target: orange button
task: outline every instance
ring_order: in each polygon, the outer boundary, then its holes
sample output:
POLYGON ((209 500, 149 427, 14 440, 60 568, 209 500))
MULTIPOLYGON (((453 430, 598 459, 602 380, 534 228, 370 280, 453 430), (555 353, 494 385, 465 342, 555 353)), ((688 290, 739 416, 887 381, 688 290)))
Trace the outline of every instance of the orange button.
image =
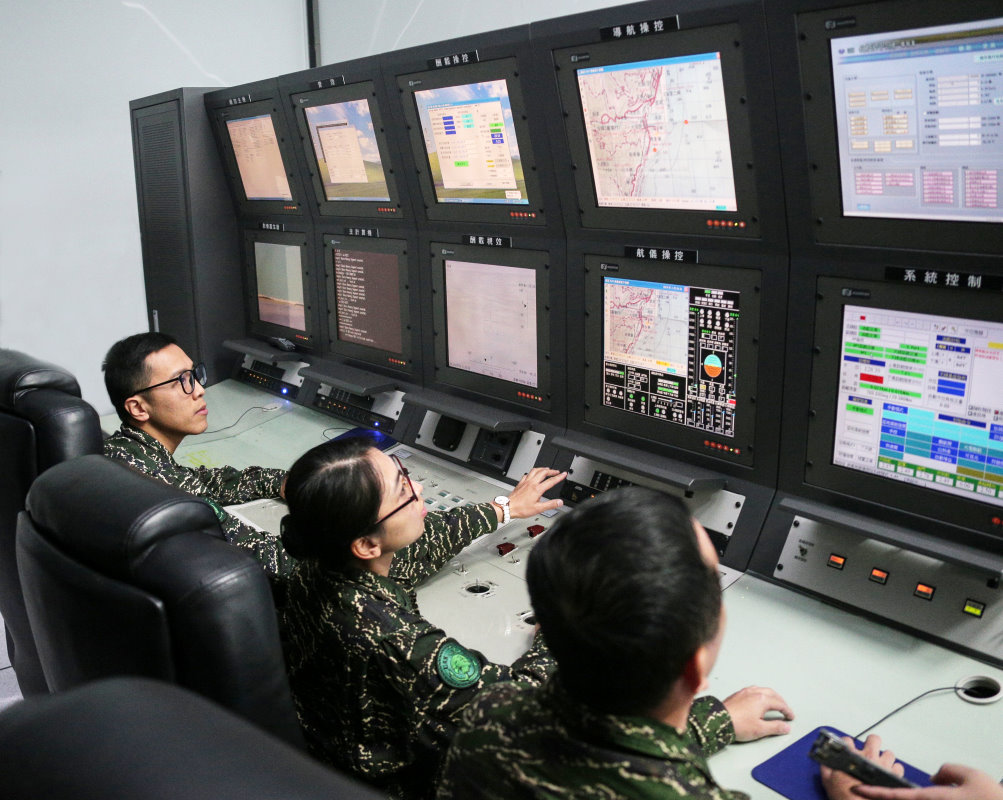
POLYGON ((921 583, 918 583, 914 591, 914 595, 923 599, 932 600, 935 591, 935 587, 921 583))

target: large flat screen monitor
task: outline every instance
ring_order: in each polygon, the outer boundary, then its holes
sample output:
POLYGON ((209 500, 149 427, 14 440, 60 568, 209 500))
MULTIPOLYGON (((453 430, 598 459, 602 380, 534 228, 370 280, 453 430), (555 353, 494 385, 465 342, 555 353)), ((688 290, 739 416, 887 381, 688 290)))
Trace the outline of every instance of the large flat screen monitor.
POLYGON ((970 16, 985 4, 956 3, 922 4, 892 4, 907 12, 896 16, 883 7, 842 9, 839 15, 854 21, 822 34, 829 16, 817 12, 799 17, 799 27, 813 32, 812 43, 821 53, 801 47, 803 80, 812 98, 805 114, 811 159, 816 164, 812 184, 817 239, 822 242, 997 253, 1003 214, 1003 140, 998 129, 1003 98, 1003 16, 997 3, 994 17, 970 16))
POLYGON ((581 226, 594 229, 654 231, 667 233, 756 238, 760 235, 758 202, 753 171, 747 166, 754 161, 750 110, 746 101, 744 53, 734 45, 740 37, 737 23, 558 49, 553 54, 565 116, 565 125, 573 163, 581 226))
POLYGON ((373 82, 366 81, 294 94, 291 98, 311 174, 315 201, 321 216, 364 217, 402 219, 400 200, 387 137, 373 82))
POLYGON ((435 330, 435 382, 531 409, 550 411, 552 407, 550 362, 551 352, 549 305, 549 253, 538 251, 432 243, 432 270, 435 330))
POLYGON ((410 141, 417 168, 428 220, 544 225, 545 221, 537 167, 532 148, 518 69, 514 57, 397 76, 410 129, 410 141))
POLYGON ((308 244, 308 236, 304 233, 244 230, 244 243, 246 306, 250 332, 262 337, 284 339, 303 349, 312 350, 316 343, 316 295, 311 251, 308 244))
POLYGON ((825 277, 819 279, 811 392, 812 411, 805 482, 816 487, 928 519, 1003 536, 992 520, 1003 514, 1003 310, 999 290, 987 292, 921 287, 825 277))
POLYGON ((342 357, 391 370, 410 373, 413 369, 412 336, 409 305, 410 285, 408 264, 409 254, 406 240, 324 235, 325 282, 328 312, 326 342, 328 352, 342 357))
POLYGON ((270 99, 212 110, 216 131, 232 191, 240 212, 253 215, 300 214, 303 199, 298 178, 294 172, 295 159, 283 116, 270 99))
POLYGON ((754 399, 759 357, 756 344, 759 334, 759 270, 696 265, 681 265, 586 254, 586 365, 584 421, 611 436, 626 434, 656 445, 662 445, 744 466, 753 466, 756 408, 754 399))

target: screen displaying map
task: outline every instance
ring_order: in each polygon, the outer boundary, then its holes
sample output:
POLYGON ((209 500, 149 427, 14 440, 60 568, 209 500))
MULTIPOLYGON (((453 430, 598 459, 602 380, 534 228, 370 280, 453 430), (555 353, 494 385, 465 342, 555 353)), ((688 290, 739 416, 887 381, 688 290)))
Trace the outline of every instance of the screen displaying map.
POLYGON ((687 56, 585 68, 576 71, 598 207, 736 211, 737 205, 720 53, 714 52, 687 56))
POLYGON ((740 292, 675 284, 605 277, 603 283, 604 363, 603 405, 625 411, 726 436, 735 436, 737 353, 740 292))

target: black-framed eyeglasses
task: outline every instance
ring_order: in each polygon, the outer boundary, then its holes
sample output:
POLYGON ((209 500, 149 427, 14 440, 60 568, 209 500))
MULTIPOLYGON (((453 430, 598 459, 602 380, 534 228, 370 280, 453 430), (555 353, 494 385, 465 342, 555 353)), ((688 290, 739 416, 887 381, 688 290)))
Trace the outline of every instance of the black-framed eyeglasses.
POLYGON ((183 371, 175 377, 133 392, 134 395, 139 394, 158 387, 167 385, 175 382, 179 382, 185 394, 193 394, 196 381, 200 386, 205 386, 207 379, 206 367, 203 362, 194 365, 191 369, 183 371))
POLYGON ((411 493, 410 498, 396 508, 377 520, 371 527, 373 528, 377 527, 389 518, 405 508, 411 503, 419 501, 413 485, 409 477, 409 473, 397 455, 390 455, 390 458, 394 461, 398 468, 411 493))

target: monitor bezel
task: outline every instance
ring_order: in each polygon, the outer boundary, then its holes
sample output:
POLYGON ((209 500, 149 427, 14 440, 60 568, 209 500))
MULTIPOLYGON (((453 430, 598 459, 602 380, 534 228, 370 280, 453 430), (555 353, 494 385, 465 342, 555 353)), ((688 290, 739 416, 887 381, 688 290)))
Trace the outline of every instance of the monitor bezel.
POLYGON ((831 56, 831 40, 883 32, 889 33, 968 22, 1003 16, 998 4, 988 0, 973 0, 967 3, 943 3, 936 0, 891 0, 880 4, 856 5, 803 12, 797 15, 796 28, 800 83, 797 91, 800 98, 808 165, 807 174, 808 204, 791 204, 791 230, 804 226, 815 246, 849 246, 994 254, 1003 251, 1003 224, 988 222, 849 216, 843 214, 842 185, 836 110, 836 93, 831 56))
POLYGON ((900 283, 824 275, 817 278, 808 421, 805 448, 805 461, 801 472, 802 486, 831 497, 843 497, 846 505, 866 513, 878 510, 883 514, 916 515, 936 523, 950 525, 999 537, 1003 534, 991 521, 1003 515, 1003 508, 952 494, 940 492, 832 463, 836 418, 844 310, 846 305, 988 321, 1003 326, 1003 299, 998 292, 904 285, 900 283))
POLYGON ((554 348, 550 319, 550 268, 551 254, 547 251, 458 244, 430 241, 434 354, 433 374, 430 386, 458 389, 494 403, 500 402, 543 413, 554 412, 552 353, 554 348), (447 260, 532 269, 536 275, 537 371, 538 385, 534 387, 472 372, 449 366, 448 352, 447 301, 445 282, 445 264, 447 260))
POLYGON ((416 169, 416 175, 423 201, 424 215, 429 222, 482 223, 544 227, 547 223, 543 193, 531 136, 526 100, 522 86, 518 58, 510 57, 473 62, 451 67, 399 74, 396 79, 408 132, 408 141, 416 169), (418 91, 487 82, 505 80, 512 112, 512 122, 516 132, 528 200, 527 204, 450 203, 438 201, 432 179, 430 163, 414 94, 418 91))
POLYGON ((679 235, 695 235, 736 240, 755 240, 763 237, 755 169, 755 157, 740 22, 723 22, 629 40, 593 42, 553 49, 552 54, 564 118, 564 130, 571 156, 578 209, 577 220, 584 229, 642 231, 679 235), (598 202, 576 70, 707 53, 720 52, 737 209, 733 211, 600 207, 598 202))
POLYGON ((402 204, 388 135, 374 80, 367 80, 343 85, 297 92, 289 95, 310 176, 310 181, 317 213, 322 217, 354 217, 402 220, 406 218, 402 204), (389 196, 388 200, 332 200, 327 198, 323 183, 306 112, 306 108, 359 101, 367 100, 389 196))
POLYGON ((222 153, 227 179, 239 213, 252 216, 303 215, 302 205, 304 194, 297 172, 298 165, 284 115, 273 98, 215 108, 212 112, 217 139, 222 153), (247 198, 226 121, 265 115, 270 115, 291 194, 293 200, 269 199, 253 200, 247 198))
POLYGON ((621 438, 625 435, 645 442, 647 446, 667 447, 703 458, 715 459, 733 466, 755 468, 758 405, 756 400, 759 377, 762 273, 758 268, 696 264, 680 264, 625 257, 621 258, 585 252, 584 256, 585 276, 585 327, 584 409, 582 421, 586 427, 603 432, 605 438, 621 438), (735 413, 735 437, 729 437, 671 422, 663 421, 603 405, 604 351, 604 281, 606 277, 679 284, 740 292, 740 327, 738 333, 738 350, 740 361, 737 374, 736 393, 739 399, 735 413), (747 361, 753 365, 749 368, 743 366, 747 361))
POLYGON ((309 232, 287 231, 275 231, 256 229, 244 229, 242 233, 245 297, 245 312, 250 334, 266 339, 283 338, 293 342, 299 350, 315 351, 319 340, 319 319, 312 249, 309 232), (304 298, 305 326, 307 331, 302 331, 261 320, 258 307, 257 276, 254 246, 255 242, 271 244, 297 246, 301 248, 301 264, 304 298))
POLYGON ((411 278, 410 261, 414 256, 406 239, 342 235, 325 233, 323 237, 324 283, 324 295, 326 302, 326 311, 323 340, 325 354, 410 376, 416 371, 414 333, 411 314, 411 278), (385 349, 340 339, 338 335, 336 282, 334 276, 334 249, 362 251, 396 256, 398 263, 398 281, 402 352, 396 353, 385 349))

